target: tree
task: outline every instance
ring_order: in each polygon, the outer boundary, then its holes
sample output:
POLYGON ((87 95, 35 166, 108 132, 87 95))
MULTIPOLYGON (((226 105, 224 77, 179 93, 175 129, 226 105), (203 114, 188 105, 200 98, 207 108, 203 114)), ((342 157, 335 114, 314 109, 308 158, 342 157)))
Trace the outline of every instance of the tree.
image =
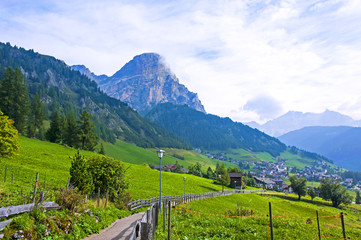
POLYGON ((67 120, 65 114, 63 113, 61 118, 60 121, 60 126, 59 124, 60 131, 60 135, 61 141, 63 144, 66 143, 67 127, 67 120))
POLYGON ((213 171, 211 167, 208 167, 207 172, 207 177, 208 179, 212 179, 215 180, 216 179, 216 175, 214 171, 213 171))
POLYGON ((50 124, 50 127, 46 133, 46 139, 51 142, 56 143, 60 143, 61 139, 61 138, 60 119, 57 111, 55 111, 52 117, 52 120, 50 124))
POLYGON ((101 143, 100 146, 98 153, 102 155, 105 155, 105 151, 103 143, 101 143))
POLYGON ((224 186, 228 186, 230 183, 230 178, 227 172, 227 170, 224 163, 222 163, 219 168, 218 173, 219 175, 217 181, 221 186, 222 184, 222 193, 224 190, 224 186))
POLYGON ((336 182, 331 180, 327 178, 323 178, 321 181, 320 188, 320 195, 323 199, 332 201, 332 205, 337 208, 340 204, 345 203, 343 204, 348 204, 352 202, 352 197, 348 194, 346 190, 339 181, 336 182))
POLYGON ((18 140, 18 133, 17 129, 13 126, 13 121, 3 114, 0 109, 0 157, 10 157, 16 155, 16 153, 20 147, 18 140))
POLYGON ((198 161, 197 163, 189 166, 189 173, 196 176, 203 177, 203 174, 201 169, 201 165, 198 161))
POLYGON ((315 188, 310 188, 307 193, 311 198, 312 201, 317 195, 314 189, 315 188))
POLYGON ((360 191, 356 191, 356 195, 355 202, 357 204, 361 204, 361 200, 360 191))
POLYGON ((182 168, 179 164, 177 160, 174 168, 174 172, 177 173, 182 173, 182 168))
POLYGON ((76 144, 77 139, 76 138, 78 130, 77 124, 75 119, 73 111, 70 111, 69 115, 68 116, 67 128, 66 135, 65 143, 69 146, 72 147, 74 147, 76 144))
POLYGON ((97 139, 98 139, 94 132, 93 133, 94 126, 91 120, 91 116, 85 109, 80 117, 80 120, 78 124, 78 136, 80 148, 85 150, 94 151, 95 147, 97 144, 97 139))
POLYGON ((298 193, 298 200, 302 199, 301 198, 301 196, 305 196, 307 192, 307 188, 306 184, 307 180, 303 177, 298 178, 298 177, 294 175, 289 178, 289 179, 291 183, 290 186, 292 187, 293 193, 294 191, 297 195, 298 193))
POLYGON ((20 69, 16 67, 15 71, 10 67, 6 69, 5 74, 3 79, 0 83, 0 107, 4 112, 4 114, 8 116, 14 121, 14 125, 20 133, 25 133, 27 129, 27 119, 29 111, 29 97, 26 82, 25 84, 25 79, 20 69))
POLYGON ((35 93, 35 94, 32 105, 32 111, 35 121, 34 120, 35 128, 38 130, 43 127, 43 122, 45 118, 43 107, 38 94, 39 93, 35 93))
POLYGON ((129 180, 126 174, 126 169, 124 165, 120 161, 104 156, 92 156, 87 159, 88 167, 87 169, 91 175, 93 179, 93 183, 95 188, 95 192, 99 192, 103 195, 108 192, 109 196, 109 200, 115 203, 116 207, 125 207, 130 198, 129 194, 126 190, 128 189, 129 185, 129 180))
POLYGON ((89 172, 88 169, 87 161, 84 157, 79 154, 78 150, 71 163, 70 173, 71 179, 70 177, 70 182, 73 186, 78 188, 78 189, 81 193, 86 195, 92 193, 94 190, 94 186, 92 176, 89 172))

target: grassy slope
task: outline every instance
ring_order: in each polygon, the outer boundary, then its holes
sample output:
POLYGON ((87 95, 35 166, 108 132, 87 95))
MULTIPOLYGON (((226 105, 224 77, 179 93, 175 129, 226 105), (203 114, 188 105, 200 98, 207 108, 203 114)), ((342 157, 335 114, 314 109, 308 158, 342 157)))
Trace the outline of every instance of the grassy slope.
MULTIPOLYGON (((117 141, 114 145, 107 143, 104 144, 105 151, 107 155, 125 162, 136 164, 144 164, 142 163, 150 164, 159 165, 159 160, 156 155, 156 149, 144 149, 131 144, 126 143, 121 141, 117 141)), ((204 170, 210 166, 215 169, 217 162, 223 163, 221 161, 210 159, 204 156, 193 151, 189 151, 180 149, 165 149, 165 154, 162 160, 162 164, 175 164, 177 160, 178 163, 186 168, 190 165, 196 162, 200 162, 204 170), (185 158, 183 160, 179 159, 172 156, 176 154, 185 158)), ((227 167, 230 166, 235 167, 236 165, 228 162, 224 162, 227 167)))
MULTIPOLYGON (((71 160, 68 156, 74 156, 76 150, 71 148, 43 141, 20 137, 21 141, 21 148, 18 156, 12 159, 8 159, 2 158, 0 164, 0 191, 8 191, 32 188, 35 181, 36 172, 39 172, 39 182, 43 184, 45 173, 48 186, 59 187, 65 187, 69 176, 69 171, 71 164, 71 160), (7 165, 7 182, 3 183, 5 165, 7 165), (11 177, 14 170, 14 184, 11 184, 11 177)), ((125 163, 126 167, 130 167, 127 171, 128 175, 131 179, 130 192, 134 199, 153 197, 158 195, 159 189, 159 171, 151 169, 144 165, 139 165, 143 161, 139 161, 138 165, 134 164, 125 163)), ((186 185, 186 189, 187 193, 194 192, 204 192, 220 190, 220 186, 212 184, 210 180, 190 175, 186 175, 173 173, 166 173, 162 172, 162 178, 163 182, 162 186, 164 195, 183 194, 184 189, 183 176, 187 176, 186 185)), ((158 160, 154 152, 133 146, 129 144, 123 144, 122 152, 123 150, 124 159, 132 159, 133 162, 138 159, 153 159, 158 160)), ((91 155, 96 154, 91 152, 81 151, 81 155, 91 155)), ((175 160, 166 156, 166 162, 168 159, 175 160)))
MULTIPOLYGON (((272 211, 274 222, 274 235, 276 239, 314 239, 317 235, 317 224, 314 218, 317 209, 320 216, 338 215, 342 211, 347 213, 345 220, 347 236, 357 240, 360 236, 361 230, 361 225, 359 220, 360 212, 356 213, 348 209, 341 210, 324 205, 320 203, 310 203, 294 200, 290 200, 272 196, 263 196, 252 194, 238 194, 229 196, 207 199, 193 202, 184 207, 199 212, 224 215, 227 210, 235 210, 238 202, 240 207, 251 209, 258 215, 266 216, 269 212, 268 203, 272 202, 272 211), (312 217, 312 224, 304 224, 308 218, 277 218, 277 216, 300 217, 312 217)), ((182 237, 187 236, 189 240, 199 238, 204 239, 219 239, 220 236, 224 239, 268 239, 269 235, 269 231, 267 217, 255 218, 246 218, 242 219, 232 218, 217 217, 206 215, 191 214, 183 215, 179 212, 176 217, 176 230, 182 237)), ((321 218, 321 231, 323 236, 342 237, 340 218, 321 218)), ((163 239, 162 233, 158 233, 156 239, 163 239)))

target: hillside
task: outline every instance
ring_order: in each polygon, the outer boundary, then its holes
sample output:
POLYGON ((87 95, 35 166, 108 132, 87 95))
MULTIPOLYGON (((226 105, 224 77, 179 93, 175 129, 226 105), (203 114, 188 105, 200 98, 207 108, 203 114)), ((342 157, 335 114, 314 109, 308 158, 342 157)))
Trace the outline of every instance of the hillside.
POLYGON ((253 152, 269 152, 273 157, 277 156, 286 149, 286 146, 277 139, 269 136, 256 129, 253 129, 241 123, 234 122, 228 118, 223 118, 213 115, 200 112, 190 108, 185 105, 176 105, 169 103, 164 103, 157 106, 146 115, 149 120, 163 127, 188 142, 194 147, 209 150, 225 150, 231 148, 243 148, 253 152))
MULTIPOLYGON (((2 173, 7 165, 7 181, 5 184, 3 180, 4 175, 1 174, 2 180, 0 183, 0 192, 8 192, 24 190, 24 194, 28 190, 32 189, 35 181, 35 177, 37 172, 39 173, 39 182, 42 187, 43 185, 46 172, 46 182, 48 187, 65 187, 69 176, 69 171, 71 164, 71 159, 75 154, 76 150, 72 148, 56 144, 24 137, 20 137, 21 148, 18 156, 12 159, 0 158, 0 168, 2 173), (14 184, 11 183, 12 175, 14 171, 14 184)), ((124 163, 128 169, 127 174, 131 181, 129 190, 133 199, 146 198, 157 196, 159 191, 159 171, 151 169, 143 164, 150 158, 159 161, 155 153, 147 150, 127 144, 126 157, 128 163, 124 163), (140 158, 144 160, 142 163, 138 162, 140 158), (132 164, 128 162, 136 162, 139 164, 132 164), (146 159, 141 156, 149 156, 146 159)), ((187 192, 190 193, 216 191, 221 190, 220 186, 212 184, 212 180, 202 178, 187 174, 181 174, 162 172, 162 186, 164 195, 183 194, 183 176, 187 177, 187 192), (180 186, 179 188, 174 186, 180 186)), ((171 156, 165 155, 164 160, 165 163, 175 163, 177 159, 171 156)), ((85 151, 81 151, 81 155, 94 155, 95 153, 85 151)))
POLYGON ((46 117, 49 118, 55 110, 68 115, 71 110, 79 116, 82 110, 87 109, 92 115, 97 135, 106 141, 114 142, 115 138, 127 141, 142 147, 167 147, 190 148, 189 144, 186 143, 167 131, 151 123, 142 117, 125 103, 108 96, 100 90, 96 83, 80 73, 73 70, 62 61, 50 56, 42 55, 31 50, 26 50, 22 48, 13 47, 8 43, 6 44, 0 43, 0 75, 1 77, 7 67, 20 68, 26 79, 30 96, 32 99, 37 91, 44 106, 46 117))
POLYGON ((179 80, 166 64, 164 59, 159 54, 153 53, 146 53, 136 56, 113 75, 109 77, 103 76, 97 76, 93 74, 84 66, 73 66, 73 68, 81 72, 97 82, 100 88, 110 96, 125 102, 141 114, 148 112, 153 107, 159 103, 169 102, 182 105, 185 104, 194 109, 205 112, 204 108, 196 93, 191 92, 182 84, 180 84, 179 80))
POLYGON ((361 128, 349 127, 306 127, 299 130, 293 131, 279 137, 279 139, 289 145, 292 145, 305 150, 315 152, 323 155, 333 160, 336 165, 340 166, 353 171, 361 171, 361 147, 359 143, 361 142, 361 128))

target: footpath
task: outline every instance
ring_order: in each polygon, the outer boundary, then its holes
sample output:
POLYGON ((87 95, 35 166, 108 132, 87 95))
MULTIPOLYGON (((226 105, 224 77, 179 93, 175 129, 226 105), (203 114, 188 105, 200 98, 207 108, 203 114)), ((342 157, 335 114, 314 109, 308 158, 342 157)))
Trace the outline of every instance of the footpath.
POLYGON ((133 228, 135 225, 137 221, 141 219, 144 213, 145 212, 141 212, 127 217, 122 219, 119 219, 107 228, 102 230, 99 234, 94 234, 87 237, 82 240, 129 240, 130 236, 132 233, 133 228))

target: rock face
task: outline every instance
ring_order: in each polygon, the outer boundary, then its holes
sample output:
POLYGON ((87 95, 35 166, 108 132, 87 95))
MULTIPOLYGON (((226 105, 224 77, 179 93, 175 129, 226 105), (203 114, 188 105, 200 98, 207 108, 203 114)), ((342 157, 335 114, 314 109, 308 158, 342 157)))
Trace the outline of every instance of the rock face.
POLYGON ((73 68, 71 69, 78 71, 82 74, 86 76, 90 79, 94 81, 99 82, 103 81, 109 77, 105 75, 96 75, 87 68, 86 66, 82 65, 74 65, 70 67, 73 68))
POLYGON ((157 104, 168 102, 180 105, 186 105, 198 111, 205 112, 204 108, 196 93, 190 92, 184 85, 180 84, 178 79, 165 64, 164 61, 160 55, 155 53, 145 53, 134 57, 131 61, 126 64, 117 72, 113 76, 101 79, 95 76, 90 75, 92 79, 96 81, 101 89, 110 96, 118 99, 127 103, 141 114, 145 114, 157 104))

